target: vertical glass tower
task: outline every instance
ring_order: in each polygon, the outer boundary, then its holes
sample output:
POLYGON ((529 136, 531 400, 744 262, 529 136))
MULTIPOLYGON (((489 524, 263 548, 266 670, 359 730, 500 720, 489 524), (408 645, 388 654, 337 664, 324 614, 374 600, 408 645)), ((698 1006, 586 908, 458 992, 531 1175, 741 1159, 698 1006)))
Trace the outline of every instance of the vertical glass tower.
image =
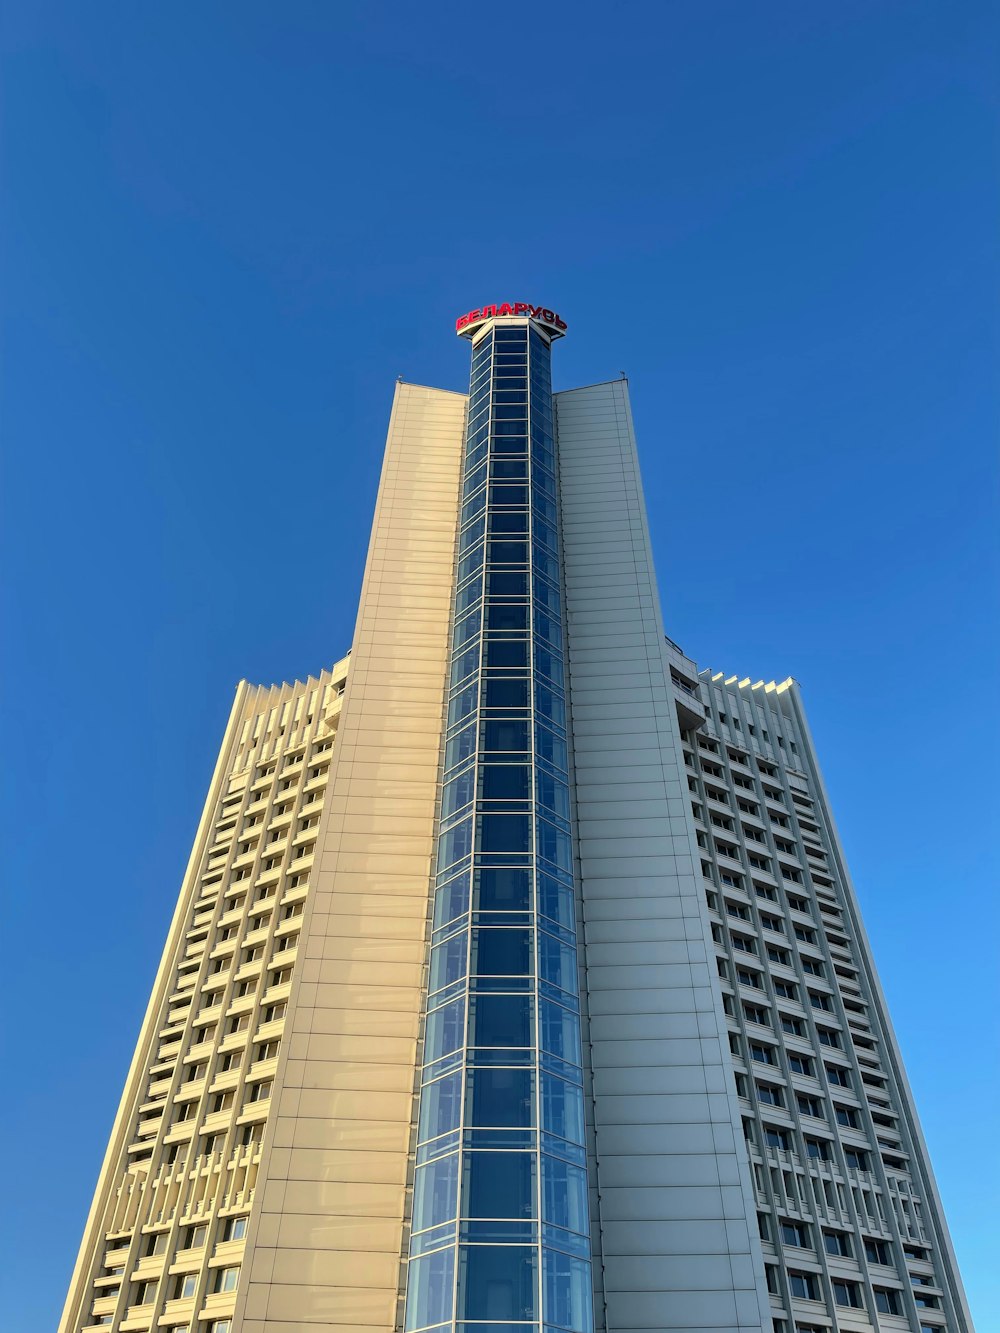
POLYGON ((665 636, 626 380, 551 392, 551 346, 567 327, 550 309, 506 302, 463 315, 457 330, 473 347, 468 393, 397 383, 351 651, 329 670, 294 685, 239 686, 69 1286, 60 1333, 848 1333, 972 1333, 972 1324, 928 1156, 796 685, 705 672, 665 636))
POLYGON ((469 1333, 525 1333, 545 1327, 588 1333, 593 1325, 576 930, 577 908, 571 826, 556 456, 548 337, 525 320, 485 329, 474 344, 464 460, 426 1022, 424 1039, 405 1330, 459 1329, 469 1333))

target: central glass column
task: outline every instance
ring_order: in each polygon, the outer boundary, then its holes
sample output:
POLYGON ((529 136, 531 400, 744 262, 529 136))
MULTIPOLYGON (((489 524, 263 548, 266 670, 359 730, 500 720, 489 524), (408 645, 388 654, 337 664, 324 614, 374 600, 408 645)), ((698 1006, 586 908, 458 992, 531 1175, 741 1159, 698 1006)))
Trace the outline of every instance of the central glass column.
POLYGON ((443 770, 405 1317, 406 1333, 432 1329, 479 1333, 542 1333, 543 1328, 591 1333, 593 1322, 576 934, 576 897, 570 816, 559 532, 549 342, 527 319, 494 321, 474 345, 459 534, 446 740, 443 770))

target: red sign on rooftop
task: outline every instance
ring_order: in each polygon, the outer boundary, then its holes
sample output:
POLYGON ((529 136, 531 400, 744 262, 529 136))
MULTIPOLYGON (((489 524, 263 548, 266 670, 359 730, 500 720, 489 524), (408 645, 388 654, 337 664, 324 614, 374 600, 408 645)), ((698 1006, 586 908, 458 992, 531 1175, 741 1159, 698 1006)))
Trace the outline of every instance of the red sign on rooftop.
POLYGON ((550 309, 528 303, 511 303, 493 304, 471 311, 456 320, 456 332, 462 337, 470 337, 488 320, 500 318, 528 318, 542 325, 550 338, 562 337, 567 328, 567 324, 558 314, 550 309))

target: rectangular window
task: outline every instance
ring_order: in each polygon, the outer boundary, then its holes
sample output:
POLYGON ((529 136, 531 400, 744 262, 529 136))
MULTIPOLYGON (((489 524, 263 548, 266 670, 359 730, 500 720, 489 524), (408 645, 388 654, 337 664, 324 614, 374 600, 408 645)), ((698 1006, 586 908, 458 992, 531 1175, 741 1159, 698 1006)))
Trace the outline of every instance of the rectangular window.
POLYGON ((780 1223, 781 1238, 784 1245, 802 1248, 811 1248, 811 1242, 808 1227, 800 1223, 784 1219, 780 1223))
POLYGON ((834 1279, 832 1283, 835 1304, 839 1306, 853 1308, 862 1308, 862 1301, 859 1287, 857 1283, 834 1279))
POLYGON ((789 1135, 785 1130, 764 1124, 763 1128, 765 1144, 770 1147, 780 1149, 786 1151, 789 1149, 789 1135))
POLYGON ((828 1254, 839 1257, 852 1257, 852 1253, 850 1239, 847 1233, 836 1231, 824 1231, 824 1246, 828 1254))
POLYGON ((245 1239, 247 1229, 248 1219, 246 1215, 228 1218, 223 1229, 222 1239, 227 1242, 245 1239))
POLYGON ((816 1276, 812 1273, 789 1271, 789 1284, 792 1296, 802 1299, 819 1300, 819 1286, 816 1276))
POLYGON ((781 1088, 773 1085, 761 1084, 756 1084, 757 1097, 759 1102, 763 1104, 779 1107, 784 1107, 784 1098, 781 1088))
POLYGON ((789 1066, 792 1073, 810 1076, 814 1075, 814 1068, 812 1060, 808 1057, 801 1054, 789 1053, 789 1066))
POLYGON ((823 1107, 819 1099, 815 1097, 799 1094, 797 1097, 797 1104, 800 1114, 809 1116, 815 1118, 825 1119, 823 1107))
POLYGON ((240 1267, 230 1267, 217 1270, 213 1288, 215 1292, 222 1293, 232 1292, 236 1290, 240 1273, 240 1267))
POLYGON ((865 1254, 868 1262, 885 1266, 891 1265, 892 1261, 889 1246, 885 1241, 866 1237, 864 1241, 865 1254))
POLYGON ((902 1306, 899 1291, 875 1287, 874 1289, 875 1307, 881 1313, 897 1316, 902 1315, 902 1306))

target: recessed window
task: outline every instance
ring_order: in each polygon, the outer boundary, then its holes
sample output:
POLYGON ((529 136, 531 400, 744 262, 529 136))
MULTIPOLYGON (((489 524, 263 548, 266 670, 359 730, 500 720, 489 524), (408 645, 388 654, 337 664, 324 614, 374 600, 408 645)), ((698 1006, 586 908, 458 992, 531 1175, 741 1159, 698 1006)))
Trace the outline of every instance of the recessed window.
POLYGON ((828 1254, 839 1257, 852 1257, 852 1252, 849 1234, 838 1231, 824 1231, 824 1247, 828 1254))
POLYGON ((179 1275, 175 1278, 174 1299, 185 1299, 193 1297, 196 1291, 198 1274, 192 1272, 179 1275))
POLYGON ((835 1304, 842 1307, 861 1308, 863 1304, 859 1287, 857 1283, 834 1279, 832 1283, 835 1304))
POLYGON ((801 1248, 811 1248, 809 1229, 805 1224, 783 1219, 780 1224, 781 1237, 784 1245, 793 1246, 801 1248))
POLYGON ((789 1149, 789 1136, 786 1130, 764 1124, 763 1130, 765 1144, 770 1147, 780 1149, 786 1151, 789 1149))
POLYGON ((240 1273, 240 1267, 228 1267, 217 1270, 213 1286, 214 1291, 220 1293, 232 1292, 236 1290, 240 1273))
POLYGON ((236 1241, 244 1239, 247 1231, 248 1217, 244 1215, 230 1218, 225 1223, 222 1236, 223 1241, 236 1241))
POLYGON ((819 1286, 816 1276, 812 1273, 789 1271, 789 1284, 792 1296, 802 1299, 819 1300, 819 1286))
POLYGON ((897 1290, 874 1287, 875 1308, 881 1313, 897 1316, 902 1315, 902 1306, 900 1294, 897 1290))
POLYGON ((206 1225, 196 1225, 183 1230, 179 1247, 183 1250, 199 1248, 206 1243, 208 1229, 206 1225))

